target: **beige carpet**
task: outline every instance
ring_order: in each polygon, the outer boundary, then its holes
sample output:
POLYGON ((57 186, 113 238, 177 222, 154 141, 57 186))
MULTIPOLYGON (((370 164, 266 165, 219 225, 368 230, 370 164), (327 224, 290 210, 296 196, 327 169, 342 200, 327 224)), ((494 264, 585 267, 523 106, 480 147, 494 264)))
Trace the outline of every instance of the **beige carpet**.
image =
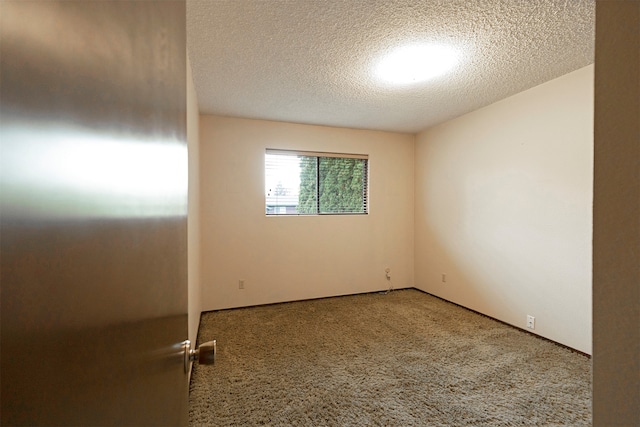
POLYGON ((377 293, 203 313, 198 342, 217 339, 219 354, 214 366, 194 366, 190 394, 190 425, 195 426, 557 426, 583 426, 591 424, 591 362, 588 357, 416 290, 401 290, 386 294, 377 293))

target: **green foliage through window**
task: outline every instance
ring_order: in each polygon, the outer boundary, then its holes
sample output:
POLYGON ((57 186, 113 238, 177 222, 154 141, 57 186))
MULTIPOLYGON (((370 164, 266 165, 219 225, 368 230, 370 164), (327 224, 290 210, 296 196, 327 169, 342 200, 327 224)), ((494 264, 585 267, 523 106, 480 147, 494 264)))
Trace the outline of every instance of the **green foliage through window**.
POLYGON ((266 215, 303 215, 326 214, 364 214, 368 213, 367 198, 367 185, 368 161, 365 156, 307 155, 305 153, 267 150, 265 163, 266 201, 266 215))

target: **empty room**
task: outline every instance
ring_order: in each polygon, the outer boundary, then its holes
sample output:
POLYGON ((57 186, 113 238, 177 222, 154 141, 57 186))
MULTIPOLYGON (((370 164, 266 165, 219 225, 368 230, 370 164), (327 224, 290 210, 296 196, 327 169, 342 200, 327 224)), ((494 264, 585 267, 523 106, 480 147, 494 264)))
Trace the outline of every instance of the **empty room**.
POLYGON ((189 2, 187 8, 188 48, 198 109, 199 205, 201 342, 216 339, 219 351, 215 367, 197 367, 192 379, 190 416, 192 424, 252 425, 507 425, 511 423, 587 425, 591 422, 591 293, 595 4, 590 2, 248 2, 189 2), (331 161, 361 161, 365 163, 341 190, 332 189, 331 161), (355 206, 329 203, 345 195, 357 180, 355 206), (488 335, 516 332, 525 340, 492 342, 488 335), (464 306, 478 317, 469 325, 457 317, 464 306), (443 301, 449 301, 450 314, 437 314, 443 301), (483 315, 496 320, 489 325, 476 324, 483 315), (561 348, 562 362, 547 354, 561 348), (313 200, 308 204, 307 186, 313 186, 313 200))
MULTIPOLYGON (((195 368, 190 391, 191 424, 344 425, 588 425, 639 416, 632 402, 614 409, 592 404, 593 307, 610 307, 616 297, 603 294, 594 302, 594 209, 607 204, 594 198, 594 67, 596 44, 596 1, 501 2, 199 2, 187 4, 188 51, 193 81, 193 108, 200 112, 191 125, 198 133, 198 301, 193 303, 202 312, 199 342, 218 340, 218 366, 195 368), (356 206, 331 206, 329 162, 365 160, 364 174, 358 169, 356 206), (487 336, 518 335, 495 343, 487 336), (307 197, 309 184, 315 189, 310 211, 307 197), (469 324, 457 316, 474 315, 469 324)), ((632 316, 608 322, 630 326, 599 347, 637 377, 637 337, 632 316), (603 348, 627 340, 627 349, 616 354, 603 348)), ((596 397, 631 402, 622 395, 635 387, 612 368, 618 382, 596 397)), ((633 280, 620 278, 630 285, 615 292, 634 300, 633 280)), ((637 51, 637 33, 625 36, 631 51, 637 51)), ((624 258, 635 272, 631 243, 624 258)), ((630 209, 628 203, 607 207, 607 216, 617 209, 630 209)), ((628 315, 637 311, 631 306, 617 305, 628 315)))
POLYGON ((0 0, 0 240, 1 303, 0 425, 360 426, 640 426, 640 132, 640 3, 635 0, 160 0, 156 1, 0 0))

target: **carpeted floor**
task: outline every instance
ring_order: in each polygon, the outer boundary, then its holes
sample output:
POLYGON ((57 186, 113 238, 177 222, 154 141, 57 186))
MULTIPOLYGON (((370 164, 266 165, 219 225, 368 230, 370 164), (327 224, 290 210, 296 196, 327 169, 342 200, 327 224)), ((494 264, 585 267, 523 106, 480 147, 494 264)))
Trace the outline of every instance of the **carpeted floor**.
POLYGON ((199 342, 217 339, 218 357, 214 366, 194 366, 190 391, 190 425, 195 426, 580 426, 591 425, 591 360, 586 356, 415 290, 400 290, 385 294, 376 293, 205 313, 200 321, 199 342))

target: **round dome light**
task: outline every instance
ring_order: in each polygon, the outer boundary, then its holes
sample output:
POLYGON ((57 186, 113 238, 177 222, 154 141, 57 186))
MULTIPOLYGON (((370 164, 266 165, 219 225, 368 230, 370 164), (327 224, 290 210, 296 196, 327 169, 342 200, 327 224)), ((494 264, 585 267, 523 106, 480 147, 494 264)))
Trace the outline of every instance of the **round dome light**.
POLYGON ((401 46, 393 50, 379 62, 376 70, 376 74, 378 78, 385 82, 398 85, 404 85, 422 82, 444 74, 455 66, 458 61, 458 55, 453 49, 439 45, 414 45, 401 46))

